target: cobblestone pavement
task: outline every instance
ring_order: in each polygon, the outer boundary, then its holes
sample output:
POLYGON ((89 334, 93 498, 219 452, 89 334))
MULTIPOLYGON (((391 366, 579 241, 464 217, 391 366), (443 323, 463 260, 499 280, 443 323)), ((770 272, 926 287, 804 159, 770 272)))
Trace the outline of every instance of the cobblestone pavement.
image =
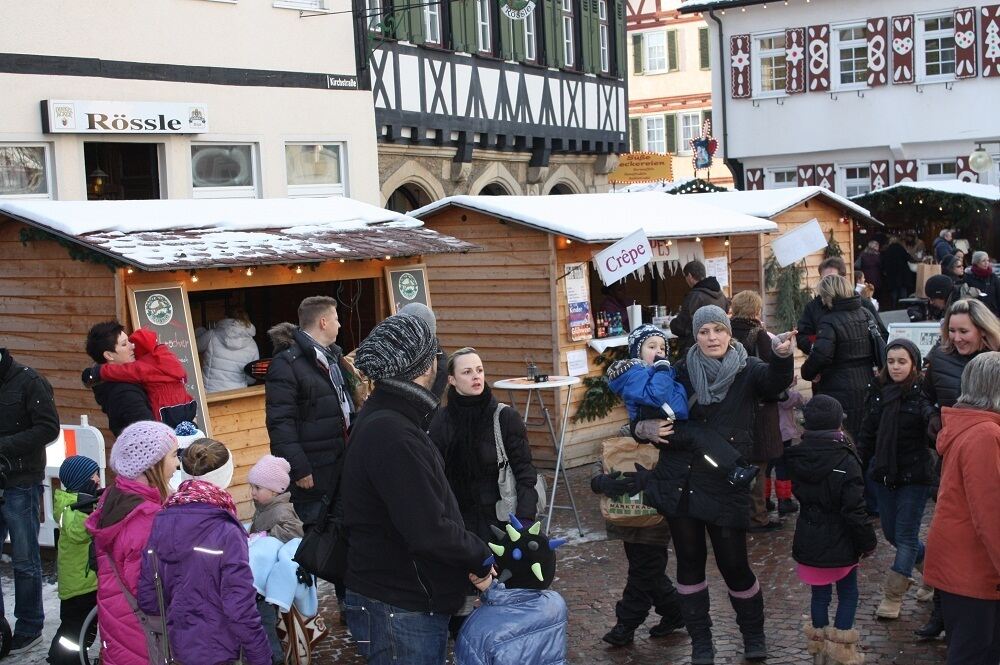
MULTIPOLYGON (((552 587, 563 595, 569 607, 569 661, 575 664, 623 665, 628 664, 687 664, 690 655, 688 635, 682 631, 660 639, 650 639, 645 631, 656 622, 653 618, 637 631, 633 646, 613 649, 600 640, 602 635, 614 624, 614 606, 624 585, 626 563, 620 541, 607 541, 596 497, 589 490, 589 465, 569 472, 584 528, 584 537, 580 539, 570 511, 555 511, 553 532, 575 539, 559 550, 558 575, 552 587)), ((771 656, 767 662, 772 665, 801 664, 810 662, 805 651, 801 628, 809 609, 809 590, 798 581, 790 553, 795 518, 791 516, 780 531, 749 536, 750 560, 764 590, 767 613, 766 628, 771 656)), ((857 620, 868 665, 910 665, 945 662, 944 641, 917 642, 911 633, 929 616, 930 604, 918 603, 909 591, 899 620, 887 622, 874 619, 882 576, 892 562, 894 551, 879 534, 880 542, 876 555, 862 564, 859 577, 861 597, 857 620)), ((710 555, 708 570, 712 598, 717 664, 742 663, 742 641, 721 579, 710 555)), ((336 603, 332 587, 321 588, 321 611, 333 630, 317 651, 316 664, 361 664, 345 629, 338 625, 336 603)), ((935 505, 929 502, 924 521, 925 534, 935 505)), ((668 572, 673 580, 675 567, 672 554, 668 572)), ((559 504, 568 503, 561 490, 559 504)))

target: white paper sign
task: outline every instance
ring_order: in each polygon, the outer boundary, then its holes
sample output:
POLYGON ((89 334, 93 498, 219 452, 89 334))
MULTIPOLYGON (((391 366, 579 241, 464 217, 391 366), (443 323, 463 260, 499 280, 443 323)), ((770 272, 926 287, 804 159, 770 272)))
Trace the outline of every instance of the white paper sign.
POLYGON ((632 273, 648 264, 652 258, 652 251, 644 230, 640 229, 598 253, 594 258, 602 282, 607 286, 622 279, 632 273))
POLYGON ((653 252, 652 262, 664 262, 673 261, 682 265, 693 260, 704 261, 703 243, 692 241, 672 240, 668 246, 668 240, 650 240, 650 245, 653 252))
POLYGON ((577 350, 568 351, 566 355, 569 376, 581 376, 589 373, 589 367, 586 348, 577 350))
POLYGON ((889 341, 898 338, 905 338, 916 344, 924 359, 940 338, 941 328, 940 322, 919 322, 915 323, 893 323, 888 326, 889 341))
POLYGON ((728 261, 724 256, 720 258, 705 259, 706 272, 708 277, 715 277, 719 283, 720 287, 725 288, 729 286, 729 276, 728 261))
POLYGON ((772 242, 771 246, 779 266, 784 267, 800 261, 807 256, 826 247, 828 242, 817 219, 813 219, 780 236, 772 242))

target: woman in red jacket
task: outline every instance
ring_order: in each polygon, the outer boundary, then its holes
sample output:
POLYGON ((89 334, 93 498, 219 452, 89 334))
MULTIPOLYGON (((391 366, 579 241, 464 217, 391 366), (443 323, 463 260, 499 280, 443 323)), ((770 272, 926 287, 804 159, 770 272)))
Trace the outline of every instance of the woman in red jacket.
POLYGON ((942 408, 942 428, 937 438, 937 448, 942 457, 942 470, 936 510, 927 540, 925 579, 940 593, 946 631, 949 637, 948 665, 995 665, 1000 662, 1000 522, 996 510, 1000 502, 1000 352, 986 352, 969 361, 962 375, 961 394, 955 406, 942 408))

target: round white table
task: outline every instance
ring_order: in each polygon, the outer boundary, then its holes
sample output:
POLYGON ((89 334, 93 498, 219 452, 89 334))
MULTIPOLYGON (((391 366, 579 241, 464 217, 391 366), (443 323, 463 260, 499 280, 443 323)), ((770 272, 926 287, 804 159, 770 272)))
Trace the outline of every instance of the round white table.
POLYGON ((583 530, 565 469, 562 466, 563 448, 573 387, 581 383, 581 378, 574 376, 562 376, 550 375, 547 381, 538 383, 525 377, 499 380, 493 383, 493 390, 508 390, 513 407, 517 408, 514 391, 527 391, 527 400, 524 407, 523 417, 527 426, 532 399, 537 398, 557 454, 557 458, 545 526, 546 533, 550 530, 552 516, 554 509, 573 510, 580 535, 583 536, 583 530), (557 434, 553 424, 549 410, 544 404, 538 391, 548 389, 557 391, 562 388, 566 388, 566 397, 564 402, 561 426, 557 434), (556 493, 560 471, 562 472, 564 482, 570 502, 569 506, 555 506, 556 493))

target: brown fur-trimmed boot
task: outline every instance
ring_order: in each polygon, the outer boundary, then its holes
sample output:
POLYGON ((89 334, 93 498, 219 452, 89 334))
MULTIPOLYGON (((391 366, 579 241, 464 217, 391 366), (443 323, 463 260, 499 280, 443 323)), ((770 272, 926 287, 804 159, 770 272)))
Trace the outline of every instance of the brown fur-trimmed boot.
POLYGON ((825 650, 825 633, 824 628, 817 628, 812 626, 808 621, 804 626, 804 631, 807 642, 807 651, 811 658, 812 665, 827 665, 827 660, 825 650))
POLYGON ((915 569, 920 573, 921 577, 920 585, 915 594, 918 602, 928 602, 934 599, 935 592, 934 588, 926 584, 926 582, 923 577, 924 567, 924 562, 922 562, 915 564, 915 569))
POLYGON ((910 586, 912 581, 909 577, 904 576, 893 570, 889 570, 883 586, 883 597, 876 611, 876 616, 881 619, 897 619, 900 614, 903 597, 910 586))
POLYGON ((859 632, 855 629, 841 630, 828 626, 825 630, 825 652, 827 665, 863 665, 865 661, 864 655, 858 651, 859 632))

